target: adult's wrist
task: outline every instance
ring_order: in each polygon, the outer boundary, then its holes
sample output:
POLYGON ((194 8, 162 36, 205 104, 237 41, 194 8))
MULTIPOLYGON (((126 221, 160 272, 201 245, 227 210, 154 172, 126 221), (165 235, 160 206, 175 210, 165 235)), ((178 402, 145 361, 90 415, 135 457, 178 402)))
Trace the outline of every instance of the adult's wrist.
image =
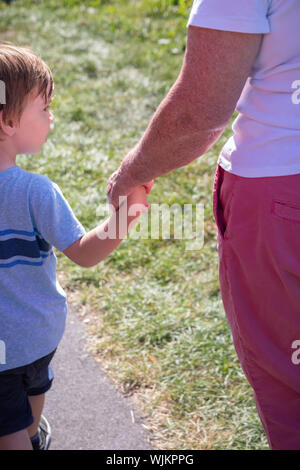
MULTIPOLYGON (((139 185, 134 174, 134 164, 135 166, 134 157, 134 150, 136 149, 132 149, 126 156, 121 163, 118 172, 118 181, 124 188, 128 188, 128 190, 132 189, 139 185)), ((128 192, 127 190, 126 193, 128 192)))

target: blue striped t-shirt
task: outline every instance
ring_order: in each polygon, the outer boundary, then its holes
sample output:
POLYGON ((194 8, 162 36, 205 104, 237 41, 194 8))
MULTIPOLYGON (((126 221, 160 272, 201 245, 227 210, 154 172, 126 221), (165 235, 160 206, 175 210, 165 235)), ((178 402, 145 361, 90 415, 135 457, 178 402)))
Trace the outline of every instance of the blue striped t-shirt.
POLYGON ((25 171, 17 165, 0 172, 0 336, 0 372, 31 363, 53 351, 57 346, 64 332, 67 309, 66 295, 56 278, 56 267, 57 259, 53 251, 53 247, 63 251, 87 232, 75 216, 59 187, 46 176, 25 171))

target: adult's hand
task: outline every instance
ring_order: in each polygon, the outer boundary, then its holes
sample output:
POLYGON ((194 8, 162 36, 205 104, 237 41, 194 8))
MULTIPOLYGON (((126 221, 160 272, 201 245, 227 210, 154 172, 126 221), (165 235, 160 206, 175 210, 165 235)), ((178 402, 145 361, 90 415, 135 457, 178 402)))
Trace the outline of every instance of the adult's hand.
MULTIPOLYGON (((108 180, 107 185, 107 192, 109 204, 113 205, 116 210, 119 206, 121 201, 120 198, 123 196, 127 196, 132 193, 135 188, 135 186, 130 185, 130 181, 122 172, 121 166, 119 169, 112 174, 108 180)), ((146 190, 146 194, 149 194, 153 186, 154 182, 155 181, 151 181, 143 184, 146 190)))

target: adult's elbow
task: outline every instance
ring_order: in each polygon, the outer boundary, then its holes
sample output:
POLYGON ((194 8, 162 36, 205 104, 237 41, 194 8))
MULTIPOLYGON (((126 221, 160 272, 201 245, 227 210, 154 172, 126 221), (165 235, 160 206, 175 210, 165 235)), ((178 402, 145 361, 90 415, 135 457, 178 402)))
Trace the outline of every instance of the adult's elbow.
POLYGON ((174 112, 171 114, 175 117, 176 123, 174 127, 177 129, 179 134, 183 134, 191 136, 196 135, 206 135, 213 141, 221 135, 226 128, 235 110, 235 105, 231 104, 232 105, 216 102, 216 101, 204 99, 185 89, 183 93, 180 87, 177 91, 178 93, 177 100, 174 99, 174 112))

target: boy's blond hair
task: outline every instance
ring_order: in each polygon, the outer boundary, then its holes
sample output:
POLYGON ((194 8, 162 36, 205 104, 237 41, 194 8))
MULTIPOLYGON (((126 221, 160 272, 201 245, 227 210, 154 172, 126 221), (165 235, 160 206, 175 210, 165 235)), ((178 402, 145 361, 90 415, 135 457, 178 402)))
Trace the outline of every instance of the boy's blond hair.
MULTIPOLYGON (((16 46, 10 43, 0 43, 0 79, 4 88, 5 102, 0 103, 0 111, 3 110, 3 120, 7 125, 11 120, 14 125, 18 125, 29 97, 37 90, 36 96, 43 95, 46 104, 52 99, 54 92, 54 83, 51 71, 45 62, 33 51, 30 48, 22 46, 16 46), (49 87, 49 93, 47 93, 49 87)), ((4 135, 0 125, 0 136, 4 135)))

